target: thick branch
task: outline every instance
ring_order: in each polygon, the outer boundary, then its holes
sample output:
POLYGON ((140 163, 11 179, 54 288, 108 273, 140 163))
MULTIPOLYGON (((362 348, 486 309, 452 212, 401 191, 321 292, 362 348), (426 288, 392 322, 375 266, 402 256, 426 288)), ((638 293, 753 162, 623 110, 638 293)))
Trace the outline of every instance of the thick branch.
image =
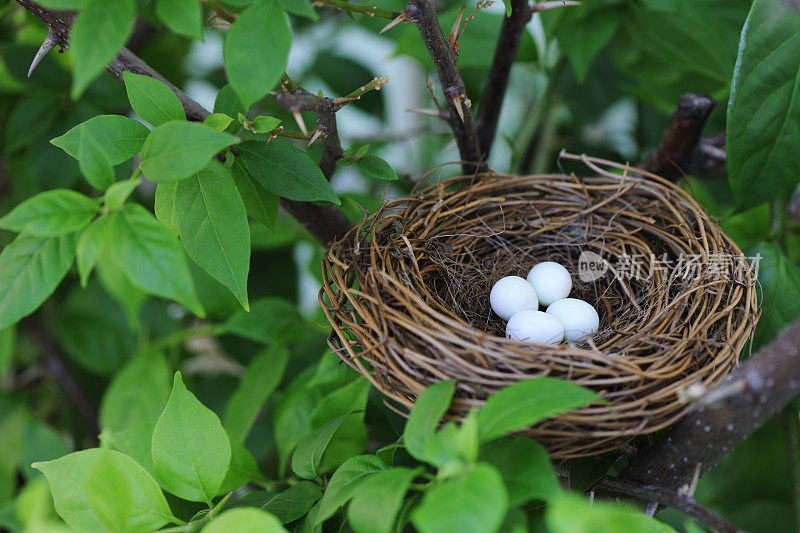
POLYGON ((791 400, 800 393, 800 318, 785 329, 777 339, 762 349, 728 377, 723 384, 704 396, 716 399, 708 405, 697 407, 671 429, 662 440, 634 454, 620 477, 626 479, 674 491, 691 482, 698 468, 701 475, 709 470, 728 452, 754 432, 791 400))
POLYGON ((22 324, 41 353, 45 367, 48 373, 61 387, 84 421, 92 436, 96 438, 100 431, 97 416, 97 412, 67 368, 59 351, 35 317, 28 317, 22 320, 22 324))
POLYGON ((488 159, 497 128, 498 121, 507 87, 512 66, 515 60, 526 24, 530 21, 533 11, 527 0, 511 0, 512 11, 510 16, 505 17, 499 34, 494 56, 480 101, 480 107, 477 119, 479 142, 482 154, 488 159))
POLYGON ((440 25, 432 0, 410 0, 406 10, 411 21, 416 23, 419 32, 436 68, 450 111, 448 122, 454 134, 461 158, 464 172, 470 174, 486 167, 482 158, 477 131, 464 84, 459 71, 456 52, 447 41, 440 25))
POLYGON ((657 174, 668 179, 677 179, 684 173, 690 170, 692 156, 700 140, 703 128, 711 112, 718 102, 706 94, 685 94, 681 98, 679 103, 658 146, 640 166, 644 170, 657 174))
POLYGON ((676 490, 666 490, 660 487, 640 483, 628 480, 623 480, 607 476, 595 485, 595 489, 604 489, 617 493, 644 499, 651 502, 658 502, 682 512, 694 518, 714 531, 722 533, 738 533, 744 531, 728 522, 712 511, 698 504, 693 497, 676 490))

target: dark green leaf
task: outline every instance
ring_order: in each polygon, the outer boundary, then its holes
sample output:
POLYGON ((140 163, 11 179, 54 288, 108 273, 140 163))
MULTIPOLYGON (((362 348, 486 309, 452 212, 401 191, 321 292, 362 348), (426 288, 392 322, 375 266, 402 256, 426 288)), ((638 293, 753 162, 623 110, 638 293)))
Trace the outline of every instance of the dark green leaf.
POLYGON ((755 0, 743 31, 732 85, 727 117, 728 169, 729 179, 738 205, 744 209, 772 199, 777 194, 788 192, 800 182, 800 163, 794 151, 800 142, 800 6, 795 3, 778 0, 755 0))
MULTIPOLYGON (((215 114, 222 113, 227 115, 233 117, 246 113, 247 109, 241 101, 231 85, 228 84, 222 87, 215 100, 213 111, 215 114)), ((240 129, 240 125, 237 121, 233 120, 226 130, 229 133, 235 133, 240 129)))
POLYGON ((256 0, 252 5, 242 12, 226 35, 223 52, 226 73, 229 81, 240 97, 246 109, 265 96, 277 83, 286 67, 291 41, 291 34, 283 11, 277 0, 256 0))
POLYGON ((762 307, 762 313, 757 326, 753 341, 754 347, 758 348, 773 339, 783 328, 800 314, 800 267, 790 262, 777 244, 771 243, 762 243, 747 252, 749 256, 755 258, 760 258, 758 266, 758 277, 762 290, 760 302, 762 307))
POLYGON ((292 457, 292 468, 298 476, 309 479, 318 479, 318 474, 317 470, 325 450, 331 441, 334 435, 350 415, 345 414, 334 419, 320 427, 299 441, 292 457))
POLYGON ((322 200, 337 204, 341 203, 317 164, 303 151, 288 143, 273 139, 267 147, 261 141, 248 141, 238 146, 239 156, 245 167, 262 186, 269 191, 282 197, 300 201, 309 201, 322 200))
POLYGON ((203 14, 202 5, 199 0, 156 0, 155 8, 157 16, 171 29, 175 32, 190 38, 203 40, 203 14))
POLYGON ((28 235, 20 235, 0 253, 0 329, 7 327, 33 311, 52 293, 68 271, 75 255, 78 234, 73 233, 60 236, 47 238, 28 235))
POLYGON ((26 200, 14 208, 5 216, 0 219, 0 228, 18 232, 25 232, 32 235, 44 237, 55 236, 75 231, 87 225, 98 211, 98 202, 74 191, 63 189, 59 189, 44 192, 26 200))
POLYGON ((522 381, 501 390, 489 397, 479 414, 479 421, 481 441, 485 442, 529 427, 545 419, 564 411, 579 408, 600 400, 595 393, 574 383, 547 377, 542 377, 522 381))
POLYGON ((305 515, 314 504, 322 496, 322 492, 314 483, 304 480, 297 483, 286 490, 276 495, 264 504, 261 508, 273 514, 284 524, 292 522, 305 515))
POLYGON ((335 471, 328 484, 319 506, 317 517, 318 524, 332 516, 335 512, 351 499, 360 485, 372 475, 386 468, 386 464, 380 459, 372 455, 361 455, 350 458, 346 461, 335 471))
POLYGON ((580 82, 584 81, 590 65, 595 56, 611 41, 619 24, 622 12, 616 8, 596 9, 563 28, 559 33, 558 41, 571 63, 580 82))
POLYGON ((247 170, 243 168, 240 162, 236 161, 231 168, 233 176, 240 194, 245 205, 248 215, 255 220, 263 224, 269 228, 273 228, 278 215, 279 201, 279 197, 265 189, 261 184, 257 182, 247 170))
POLYGON ((200 403, 194 395, 185 388, 179 371, 175 376, 171 395, 154 429, 152 444, 152 454, 154 470, 163 487, 176 496, 190 501, 209 502, 216 496, 227 473, 231 459, 231 446, 228 436, 216 415, 200 403))
POLYGON ((527 437, 502 439, 485 445, 480 459, 491 464, 500 472, 508 490, 509 502, 510 507, 515 507, 533 499, 547 500, 561 493, 561 486, 551 466, 547 453, 543 447, 535 441, 527 437))
POLYGON ((290 353, 282 346, 274 345, 256 355, 243 375, 237 389, 229 398, 223 419, 223 424, 234 438, 244 442, 264 404, 281 381, 290 353))
POLYGON ((403 438, 406 448, 411 455, 419 460, 423 461, 427 458, 426 448, 435 431, 442 417, 447 412, 455 390, 455 381, 445 381, 430 386, 418 397, 411 412, 403 434, 403 438))
MULTIPOLYGON (((175 94, 167 85, 152 77, 125 71, 123 74, 125 86, 131 106, 139 117, 155 126, 174 120, 182 121, 187 119, 182 105, 175 94)), ((195 0, 188 0, 192 3, 199 6, 199 2, 195 0)))
POLYGON ((401 507, 405 495, 414 479, 420 470, 401 467, 397 467, 377 472, 364 481, 356 490, 348 509, 348 517, 350 524, 357 533, 387 533, 392 532, 396 517, 401 507))
POLYGON ((249 312, 242 310, 233 315, 222 327, 222 333, 235 334, 261 343, 284 342, 293 338, 299 331, 302 326, 302 320, 295 305, 288 301, 280 298, 272 297, 258 300, 253 303, 249 312))
POLYGON ((396 173, 389 163, 377 156, 369 154, 359 158, 356 162, 357 166, 367 175, 373 178, 382 180, 393 181, 399 179, 396 173))
POLYGON ((175 194, 175 206, 181 241, 190 257, 210 275, 231 290, 245 310, 249 310, 247 291, 247 280, 250 263, 250 234, 246 210, 230 172, 215 160, 195 174, 179 182, 175 194))
POLYGON ((256 462, 249 450, 237 439, 228 432, 228 435, 231 448, 231 460, 227 474, 218 491, 221 494, 233 491, 252 481, 259 479, 263 479, 256 462))
POLYGON ((182 248, 176 237, 153 217, 148 211, 138 204, 128 204, 112 218, 110 232, 110 249, 112 257, 134 285, 147 292, 166 298, 172 299, 186 306, 199 316, 204 316, 204 312, 198 300, 182 248))
POLYGON ((73 99, 77 99, 94 79, 100 74, 125 43, 132 28, 132 21, 136 11, 135 0, 86 0, 72 27, 70 37, 70 46, 75 59, 74 74, 71 95, 73 99))
POLYGON ((315 21, 320 19, 319 17, 309 0, 280 0, 281 5, 286 12, 296 15, 308 18, 315 21))
POLYGON ((148 179, 157 183, 170 182, 184 179, 202 169, 215 154, 238 141, 236 137, 226 133, 217 131, 200 123, 173 121, 157 126, 149 135, 142 148, 141 166, 144 173, 148 179))

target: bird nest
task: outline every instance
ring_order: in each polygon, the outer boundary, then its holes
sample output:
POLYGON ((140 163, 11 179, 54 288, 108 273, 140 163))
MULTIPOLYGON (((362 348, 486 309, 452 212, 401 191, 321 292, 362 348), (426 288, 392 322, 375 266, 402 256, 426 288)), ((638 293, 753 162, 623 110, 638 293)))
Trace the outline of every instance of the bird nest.
POLYGON ((754 271, 732 240, 690 195, 662 178, 646 172, 582 156, 594 176, 556 175, 516 176, 490 174, 457 177, 389 203, 330 247, 324 257, 320 302, 332 329, 328 344, 341 359, 363 375, 390 400, 389 405, 405 414, 425 387, 443 380, 456 379, 456 394, 448 416, 458 420, 501 388, 530 377, 547 376, 568 380, 589 388, 606 400, 541 422, 525 432, 545 446, 554 458, 573 458, 613 451, 635 437, 658 431, 678 421, 690 407, 685 390, 692 384, 715 385, 735 367, 758 319, 754 271), (537 346, 505 338, 505 323, 493 314, 488 302, 492 285, 504 275, 525 276, 533 264, 553 260, 569 268, 575 282, 571 295, 594 304, 600 316, 600 331, 583 341, 537 346), (612 173, 598 163, 618 167, 612 173))

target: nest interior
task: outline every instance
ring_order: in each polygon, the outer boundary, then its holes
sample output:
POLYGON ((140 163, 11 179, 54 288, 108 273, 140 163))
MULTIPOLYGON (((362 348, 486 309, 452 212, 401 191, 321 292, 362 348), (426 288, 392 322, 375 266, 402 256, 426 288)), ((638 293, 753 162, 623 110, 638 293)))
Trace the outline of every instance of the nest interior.
POLYGON ((716 384, 735 366, 758 318, 754 275, 738 248, 690 196, 670 182, 644 172, 613 174, 588 161, 596 176, 584 178, 563 175, 507 176, 493 174, 454 178, 389 204, 328 249, 323 261, 323 286, 319 298, 332 329, 329 344, 342 359, 361 373, 405 412, 425 387, 440 380, 457 379, 457 392, 449 416, 458 420, 501 388, 530 377, 549 376, 570 380, 592 389, 608 402, 561 414, 525 432, 546 446, 554 458, 580 457, 614 450, 634 437, 663 429, 683 416, 689 407, 679 392, 694 383, 716 384), (488 295, 494 282, 506 275, 525 276, 533 265, 550 259, 566 266, 573 276, 572 296, 593 303, 600 316, 600 330, 584 341, 537 347, 505 338, 505 323, 491 312, 488 295), (594 252, 605 260, 606 274, 584 282, 578 274, 583 252, 594 252))

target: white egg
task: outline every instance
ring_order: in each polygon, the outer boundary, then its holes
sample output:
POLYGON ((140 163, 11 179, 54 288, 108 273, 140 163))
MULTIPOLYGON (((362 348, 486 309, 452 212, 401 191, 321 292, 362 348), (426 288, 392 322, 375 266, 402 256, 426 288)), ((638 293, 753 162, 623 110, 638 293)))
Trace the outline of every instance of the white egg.
POLYGON ((518 313, 511 317, 507 324, 506 331, 506 336, 511 339, 530 342, 554 344, 558 344, 563 338, 565 332, 561 323, 556 318, 541 311, 535 310, 526 310, 518 313))
POLYGON ((566 340, 580 340, 593 333, 597 332, 599 325, 599 317, 595 308, 588 303, 582 300, 574 298, 564 298, 554 302, 548 306, 546 313, 554 317, 560 321, 563 326, 566 340))
POLYGON ((501 318, 507 321, 515 314, 524 310, 537 310, 539 304, 537 294, 531 285, 524 279, 518 276, 509 276, 503 278, 496 282, 492 288, 490 295, 490 304, 493 311, 501 318))
POLYGON ((542 306, 547 306, 557 300, 565 298, 569 295, 572 287, 572 280, 570 275, 566 268, 555 262, 548 261, 540 263, 532 268, 527 277, 527 281, 532 285, 536 292, 542 306))

